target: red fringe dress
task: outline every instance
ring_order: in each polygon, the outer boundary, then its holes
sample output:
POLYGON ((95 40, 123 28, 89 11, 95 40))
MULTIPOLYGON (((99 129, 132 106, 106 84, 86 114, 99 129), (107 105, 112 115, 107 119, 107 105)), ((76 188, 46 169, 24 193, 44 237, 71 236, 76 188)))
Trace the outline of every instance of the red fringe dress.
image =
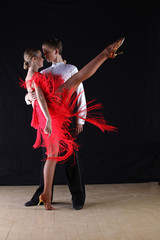
MULTIPOLYGON (((31 126, 37 129, 37 136, 33 148, 46 147, 46 154, 52 154, 53 157, 47 157, 47 159, 59 161, 66 161, 74 152, 74 151, 79 149, 79 145, 75 142, 76 138, 76 135, 73 135, 69 129, 69 127, 73 117, 78 117, 84 120, 93 124, 98 127, 104 132, 105 130, 110 131, 116 131, 116 127, 108 125, 102 114, 98 111, 92 111, 94 110, 98 110, 102 108, 102 105, 98 103, 88 107, 87 108, 87 116, 88 117, 84 118, 82 113, 86 110, 81 109, 75 113, 74 111, 76 104, 79 95, 74 98, 73 97, 72 91, 68 91, 65 89, 60 93, 55 92, 62 83, 63 85, 64 81, 60 76, 54 76, 50 74, 46 75, 36 72, 29 81, 25 82, 20 79, 20 86, 26 89, 26 83, 32 84, 34 81, 35 86, 39 86, 42 90, 44 94, 48 107, 51 118, 52 126, 52 133, 50 136, 44 133, 44 129, 46 125, 46 119, 43 114, 37 100, 34 101, 32 119, 31 126), (54 157, 54 156, 58 151, 58 157, 54 157)), ((94 101, 90 101, 87 105, 93 102, 94 101)), ((31 89, 35 90, 34 88, 31 89)))

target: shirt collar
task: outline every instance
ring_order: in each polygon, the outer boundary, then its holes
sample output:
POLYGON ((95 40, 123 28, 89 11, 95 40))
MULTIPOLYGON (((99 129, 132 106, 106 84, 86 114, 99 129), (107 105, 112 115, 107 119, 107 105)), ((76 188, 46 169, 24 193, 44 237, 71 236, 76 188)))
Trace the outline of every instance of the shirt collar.
POLYGON ((58 62, 56 63, 52 63, 51 67, 52 66, 53 67, 58 66, 62 64, 64 64, 64 62, 58 62))

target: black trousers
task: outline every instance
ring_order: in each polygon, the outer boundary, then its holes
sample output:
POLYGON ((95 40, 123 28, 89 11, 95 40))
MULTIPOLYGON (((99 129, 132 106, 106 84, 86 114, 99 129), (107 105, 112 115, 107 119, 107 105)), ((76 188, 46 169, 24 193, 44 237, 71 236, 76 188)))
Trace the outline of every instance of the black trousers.
MULTIPOLYGON (((74 204, 78 204, 83 205, 85 201, 85 189, 83 177, 81 169, 81 165, 79 155, 77 151, 75 151, 75 157, 73 156, 68 160, 64 163, 65 170, 68 184, 69 189, 72 196, 72 203, 74 204)), ((42 161, 40 179, 40 184, 38 188, 34 194, 31 200, 32 200, 38 203, 40 194, 43 192, 44 186, 43 170, 45 162, 46 161, 42 161)), ((70 127, 72 132, 75 128, 75 121, 73 121, 70 127)), ((52 196, 53 198, 53 194, 54 182, 53 180, 52 191, 52 196)), ((43 148, 43 155, 44 157, 45 149, 45 148, 43 148)))
MULTIPOLYGON (((84 182, 81 170, 81 166, 79 157, 78 152, 75 152, 75 158, 71 157, 68 161, 64 163, 67 180, 69 189, 72 196, 72 200, 73 204, 81 204, 83 205, 85 201, 85 189, 84 182)), ((42 161, 41 168, 40 180, 40 184, 33 196, 31 200, 37 202, 38 204, 40 193, 41 195, 44 189, 44 185, 43 170, 45 163, 45 161, 42 161)), ((53 198, 53 192, 54 184, 53 182, 52 189, 52 197, 53 198)), ((52 201, 54 199, 52 199, 51 200, 52 201)))

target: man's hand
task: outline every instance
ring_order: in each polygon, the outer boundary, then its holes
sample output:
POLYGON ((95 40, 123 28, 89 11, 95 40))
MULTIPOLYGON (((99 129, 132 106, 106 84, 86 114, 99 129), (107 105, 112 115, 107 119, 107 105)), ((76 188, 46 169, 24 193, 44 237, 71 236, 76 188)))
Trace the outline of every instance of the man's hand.
POLYGON ((76 129, 76 133, 77 135, 81 133, 83 130, 83 124, 78 124, 77 122, 76 129))
POLYGON ((33 101, 37 99, 37 97, 35 91, 31 91, 33 92, 28 92, 30 93, 26 94, 25 99, 27 105, 31 104, 33 101))

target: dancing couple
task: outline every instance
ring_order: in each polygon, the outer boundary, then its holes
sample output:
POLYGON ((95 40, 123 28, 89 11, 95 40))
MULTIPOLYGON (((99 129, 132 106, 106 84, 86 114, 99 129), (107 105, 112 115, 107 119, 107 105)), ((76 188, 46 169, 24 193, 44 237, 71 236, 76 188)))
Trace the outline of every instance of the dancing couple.
POLYGON ((53 75, 49 73, 43 74, 38 72, 39 68, 43 67, 43 60, 41 51, 38 49, 27 49, 24 53, 24 65, 28 70, 25 81, 22 85, 27 89, 28 93, 35 92, 36 97, 34 101, 32 101, 33 111, 31 126, 37 129, 37 137, 34 146, 36 148, 41 146, 46 148, 46 159, 43 170, 44 184, 43 192, 39 197, 39 203, 43 202, 47 211, 54 209, 51 205, 52 185, 57 162, 65 162, 72 156, 79 147, 75 140, 76 140, 76 135, 70 129, 71 119, 76 117, 89 122, 97 126, 103 131, 116 131, 115 127, 108 125, 103 117, 98 111, 96 116, 96 110, 101 108, 101 104, 92 105, 87 108, 87 116, 84 117, 86 110, 82 107, 75 112, 74 110, 77 101, 81 94, 81 93, 74 97, 76 90, 81 83, 91 77, 102 64, 109 58, 114 58, 121 53, 117 53, 118 48, 124 43, 124 39, 123 37, 106 48, 91 61, 78 72, 73 75, 65 82, 61 75, 53 75), (94 118, 92 112, 92 111, 94 111, 94 118))

